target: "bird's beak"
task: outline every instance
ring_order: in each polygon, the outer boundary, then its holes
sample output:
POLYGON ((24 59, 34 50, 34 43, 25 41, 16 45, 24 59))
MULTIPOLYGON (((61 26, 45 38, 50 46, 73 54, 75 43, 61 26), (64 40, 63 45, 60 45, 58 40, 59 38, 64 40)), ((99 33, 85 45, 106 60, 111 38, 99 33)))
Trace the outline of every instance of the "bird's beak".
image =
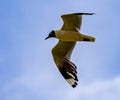
POLYGON ((50 37, 49 36, 44 39, 46 40, 50 37))

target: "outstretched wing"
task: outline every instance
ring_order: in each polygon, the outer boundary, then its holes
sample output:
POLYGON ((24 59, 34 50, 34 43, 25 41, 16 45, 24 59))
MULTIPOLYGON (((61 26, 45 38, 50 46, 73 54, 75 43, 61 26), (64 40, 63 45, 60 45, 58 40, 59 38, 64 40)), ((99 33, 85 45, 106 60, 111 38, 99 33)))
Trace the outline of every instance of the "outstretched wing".
POLYGON ((59 40, 58 44, 52 49, 52 53, 54 60, 54 61, 56 64, 59 70, 65 79, 72 87, 76 87, 78 79, 77 76, 76 66, 69 60, 72 52, 74 48, 76 42, 69 42, 61 41, 59 40))
POLYGON ((77 31, 79 30, 76 30, 81 28, 82 20, 82 15, 92 15, 95 13, 74 13, 70 14, 65 14, 61 16, 62 19, 64 23, 63 24, 62 28, 60 29, 65 30, 73 31, 77 31))

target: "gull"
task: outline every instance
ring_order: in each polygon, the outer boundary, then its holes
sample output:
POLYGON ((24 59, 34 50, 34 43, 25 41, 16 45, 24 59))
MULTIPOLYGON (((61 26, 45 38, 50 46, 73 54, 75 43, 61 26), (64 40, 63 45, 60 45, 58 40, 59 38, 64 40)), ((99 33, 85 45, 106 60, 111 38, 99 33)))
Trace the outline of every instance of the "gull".
POLYGON ((82 22, 82 15, 92 15, 95 13, 70 13, 72 14, 67 14, 61 15, 61 17, 63 21, 64 22, 62 27, 60 28, 62 29, 57 30, 53 30, 49 33, 48 37, 45 38, 46 41, 49 38, 53 37, 59 39, 59 40, 56 46, 52 49, 52 53, 54 61, 57 67, 64 78, 73 88, 77 86, 78 82, 77 72, 77 68, 75 64, 70 61, 71 55, 77 41, 83 41, 94 42, 95 40, 95 38, 91 36, 85 35, 80 32, 80 30, 82 22))

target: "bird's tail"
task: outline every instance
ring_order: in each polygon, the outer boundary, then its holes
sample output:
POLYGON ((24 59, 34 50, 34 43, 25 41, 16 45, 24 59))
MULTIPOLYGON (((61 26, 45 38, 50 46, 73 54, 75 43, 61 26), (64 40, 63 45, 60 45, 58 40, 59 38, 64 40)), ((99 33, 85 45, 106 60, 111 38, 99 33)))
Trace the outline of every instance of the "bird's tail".
POLYGON ((61 73, 65 79, 73 88, 76 87, 78 79, 77 76, 77 70, 76 72, 77 67, 69 60, 65 58, 63 64, 63 66, 59 69, 61 73))
POLYGON ((95 38, 91 36, 81 34, 81 41, 94 42, 95 40, 95 38))

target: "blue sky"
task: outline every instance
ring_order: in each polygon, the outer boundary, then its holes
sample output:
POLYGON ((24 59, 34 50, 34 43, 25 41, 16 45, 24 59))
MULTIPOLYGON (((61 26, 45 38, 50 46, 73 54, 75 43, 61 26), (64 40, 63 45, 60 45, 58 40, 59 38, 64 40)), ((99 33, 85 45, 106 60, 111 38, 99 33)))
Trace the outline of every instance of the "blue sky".
POLYGON ((101 0, 97 1, 93 0, 58 0, 60 1, 52 0, 15 0, 1 0, 0 3, 0 100, 56 100, 54 99, 61 100, 120 100, 120 60, 119 62, 120 54, 120 48, 119 44, 120 30, 119 26, 120 22, 120 11, 119 13, 120 5, 119 7, 120 1, 118 0, 111 1, 109 0, 101 0), (46 41, 44 39, 52 29, 59 29, 62 25, 61 15, 67 13, 72 13, 74 12, 92 12, 97 13, 93 16, 83 16, 83 21, 81 29, 81 33, 82 33, 96 37, 96 43, 87 43, 81 42, 77 43, 72 56, 71 60, 76 64, 78 72, 79 84, 75 89, 71 88, 67 82, 63 78, 57 69, 52 59, 51 50, 57 42, 57 39, 50 39, 46 41))

